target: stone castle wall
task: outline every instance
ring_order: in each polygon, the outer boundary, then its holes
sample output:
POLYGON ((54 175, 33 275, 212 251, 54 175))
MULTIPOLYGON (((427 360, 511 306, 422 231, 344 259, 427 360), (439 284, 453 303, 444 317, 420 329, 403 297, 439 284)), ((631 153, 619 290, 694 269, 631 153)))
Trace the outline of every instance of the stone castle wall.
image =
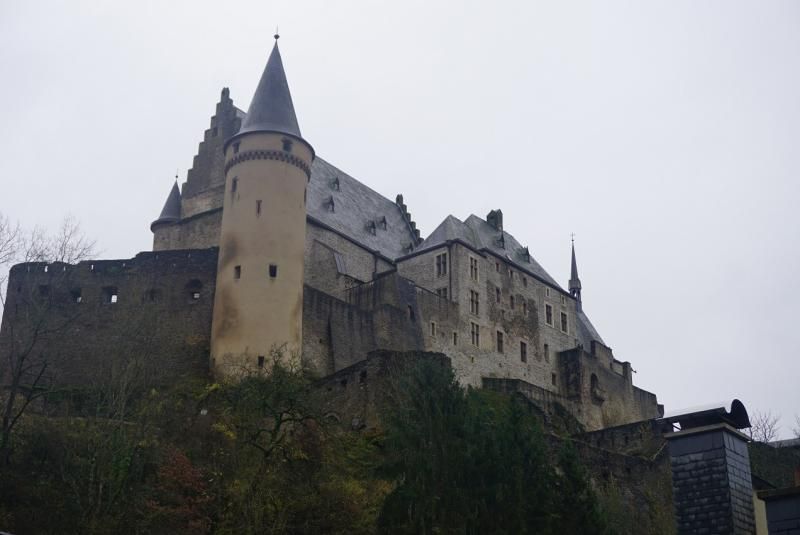
POLYGON ((11 270, 0 338, 0 353, 18 352, 35 341, 33 355, 44 355, 48 364, 47 374, 55 383, 73 386, 91 386, 135 361, 151 374, 155 384, 171 384, 186 375, 207 375, 210 332, 217 260, 217 249, 141 253, 132 259, 81 262, 76 265, 33 263, 15 265, 11 270))

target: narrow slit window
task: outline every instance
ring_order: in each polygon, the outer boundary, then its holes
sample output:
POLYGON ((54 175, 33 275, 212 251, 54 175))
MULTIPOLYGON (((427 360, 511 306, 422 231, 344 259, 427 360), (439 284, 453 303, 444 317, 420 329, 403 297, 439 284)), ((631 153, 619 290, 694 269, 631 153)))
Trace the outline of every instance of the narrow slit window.
POLYGON ((543 347, 543 349, 544 357, 545 361, 549 363, 550 359, 549 344, 545 343, 543 347))
POLYGON ((235 193, 237 191, 238 187, 238 177, 233 177, 231 183, 231 193, 235 193))
POLYGON ((233 152, 234 154, 238 154, 240 149, 240 144, 241 143, 237 142, 233 144, 233 152))
POLYGON ((497 348, 497 352, 499 353, 503 353, 504 351, 504 336, 502 332, 497 330, 496 334, 497 348))
POLYGON ((557 375, 554 373, 552 373, 551 376, 551 381, 553 386, 557 386, 557 375))
POLYGON ((274 264, 270 264, 269 267, 269 274, 270 278, 277 278, 278 266, 274 264))
POLYGON ((515 298, 512 294, 510 297, 510 308, 513 310, 515 307, 515 298))
POLYGON ((432 337, 435 337, 436 335, 436 324, 435 322, 431 322, 430 325, 430 333, 432 337))
POLYGON ((265 363, 265 356, 261 355, 259 356, 258 357, 257 362, 258 368, 263 368, 265 363))
POLYGON ((521 340, 520 345, 520 358, 521 362, 526 363, 527 361, 527 343, 521 340))
POLYGON ((240 265, 238 265, 234 267, 234 279, 240 279, 242 270, 240 265))
POLYGON ((260 200, 256 200, 256 215, 259 216, 261 215, 262 203, 262 201, 260 200))
POLYGON ((455 330, 452 334, 452 339, 454 347, 456 344, 457 346, 458 334, 455 330))

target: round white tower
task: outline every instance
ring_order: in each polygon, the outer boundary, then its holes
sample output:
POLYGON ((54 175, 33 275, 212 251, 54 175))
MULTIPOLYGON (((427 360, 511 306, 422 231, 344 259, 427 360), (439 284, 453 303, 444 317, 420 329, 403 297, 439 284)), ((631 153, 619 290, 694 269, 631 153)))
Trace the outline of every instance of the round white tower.
POLYGON ((211 343, 211 368, 216 374, 236 375, 266 367, 277 350, 286 359, 299 358, 302 342, 303 281, 306 226, 305 194, 315 150, 301 136, 275 36, 276 42, 239 132, 227 141, 224 149, 225 157, 226 191, 224 197, 211 343))

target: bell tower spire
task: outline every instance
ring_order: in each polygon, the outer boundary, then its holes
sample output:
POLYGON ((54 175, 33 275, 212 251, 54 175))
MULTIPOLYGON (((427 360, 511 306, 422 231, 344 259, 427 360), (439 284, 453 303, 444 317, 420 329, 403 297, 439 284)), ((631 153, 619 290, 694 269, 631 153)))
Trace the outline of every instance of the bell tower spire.
POLYGON ((574 243, 574 234, 572 234, 571 269, 571 274, 569 282, 569 290, 571 295, 576 299, 578 308, 580 309, 582 304, 581 299, 581 283, 578 274, 574 243))
POLYGON ((216 373, 229 376, 263 367, 278 351, 286 360, 299 358, 302 347, 302 320, 306 221, 305 196, 314 154, 312 146, 301 136, 275 33, 276 40, 240 130, 226 142, 224 148, 226 181, 220 238, 220 245, 211 340, 211 369, 216 373))

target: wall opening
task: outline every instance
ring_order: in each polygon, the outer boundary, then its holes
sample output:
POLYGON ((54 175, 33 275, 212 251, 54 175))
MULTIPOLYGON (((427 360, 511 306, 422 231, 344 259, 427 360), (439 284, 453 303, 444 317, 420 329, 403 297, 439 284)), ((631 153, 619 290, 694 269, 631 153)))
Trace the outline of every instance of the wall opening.
POLYGON ((104 302, 108 304, 114 304, 118 302, 118 298, 119 296, 117 287, 108 286, 102 288, 104 298, 104 302))
POLYGON ((235 266, 234 267, 234 279, 240 279, 241 277, 241 266, 239 265, 235 266))
POLYGON ((257 362, 258 368, 263 368, 265 363, 265 356, 261 355, 259 355, 257 359, 257 362))
POLYGON ((201 281, 196 279, 192 279, 186 284, 185 289, 186 295, 189 302, 194 302, 198 301, 201 297, 203 285, 201 281))
POLYGON ((277 277, 278 267, 276 264, 270 264, 269 267, 269 277, 271 278, 275 278, 277 277))
POLYGON ((282 145, 283 151, 287 152, 291 152, 292 150, 293 142, 289 139, 284 138, 283 140, 282 138, 282 145))
POLYGON ((80 288, 75 288, 70 291, 71 298, 74 303, 81 303, 82 301, 82 292, 80 288))
POLYGON ((256 200, 256 213, 257 217, 261 215, 262 200, 256 200))

